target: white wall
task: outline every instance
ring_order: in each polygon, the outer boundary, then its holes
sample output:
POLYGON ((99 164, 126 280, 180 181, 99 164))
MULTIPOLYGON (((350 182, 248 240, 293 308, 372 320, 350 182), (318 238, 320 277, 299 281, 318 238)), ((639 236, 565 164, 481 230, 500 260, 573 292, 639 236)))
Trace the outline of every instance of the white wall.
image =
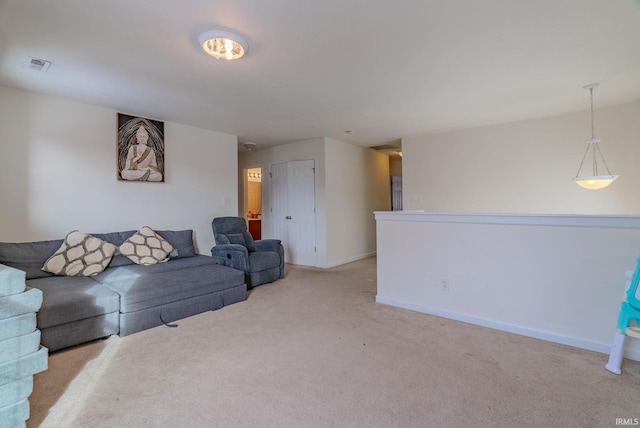
POLYGON ((326 159, 326 172, 327 250, 327 267, 335 266, 374 255, 376 251, 375 219, 372 212, 390 209, 389 156, 370 149, 327 138, 325 147, 326 159))
POLYGON ((640 119, 640 101, 629 104, 595 110, 595 135, 602 140, 601 149, 612 173, 620 174, 620 178, 606 189, 591 191, 580 188, 573 181, 586 147, 585 142, 592 135, 589 111, 566 115, 420 137, 403 138, 403 205, 406 210, 421 209, 433 212, 558 213, 595 214, 640 214, 640 194, 637 190, 640 174, 637 163, 640 158, 640 119))
MULTIPOLYGON (((397 212, 377 213, 378 241, 378 302, 384 303, 605 353, 609 353, 616 329, 621 300, 625 287, 625 272, 635 269, 640 239, 640 217, 605 218, 592 216, 565 216, 461 215, 397 212), (440 284, 443 279, 449 280, 450 291, 442 291, 440 284)), ((628 339, 627 356, 640 361, 640 340, 628 339)))
MULTIPOLYGON (((625 272, 635 268, 635 260, 639 255, 640 232, 636 229, 605 229, 577 227, 528 227, 451 224, 446 222, 404 223, 386 221, 378 225, 378 292, 382 301, 418 310, 609 353, 615 330, 625 272), (442 294, 438 282, 444 277, 451 279, 451 292, 442 294)), ((405 210, 423 210, 434 213, 489 213, 635 215, 640 214, 640 169, 637 165, 640 154, 640 101, 629 104, 595 109, 595 135, 602 140, 601 148, 611 172, 621 176, 610 187, 596 191, 583 190, 573 182, 591 132, 590 111, 559 116, 418 137, 403 137, 403 204, 405 210)), ((640 344, 635 342, 631 351, 635 359, 640 359, 640 344)))
POLYGON ((88 233, 136 229, 146 225, 156 229, 194 229, 199 253, 208 254, 214 240, 209 223, 214 216, 237 215, 237 140, 235 136, 200 129, 165 121, 165 183, 122 182, 116 179, 116 112, 108 109, 0 86, 0 196, 2 203, 0 214, 0 241, 23 241, 62 238, 74 228, 88 233))

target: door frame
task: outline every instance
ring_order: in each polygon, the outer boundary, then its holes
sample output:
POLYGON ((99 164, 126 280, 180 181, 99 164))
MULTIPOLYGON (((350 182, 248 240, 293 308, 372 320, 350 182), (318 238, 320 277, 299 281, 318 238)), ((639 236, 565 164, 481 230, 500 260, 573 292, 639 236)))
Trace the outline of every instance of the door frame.
POLYGON ((248 186, 249 181, 248 176, 248 170, 253 169, 260 168, 262 176, 260 185, 261 199, 261 210, 263 222, 264 224, 265 208, 265 203, 264 199, 265 193, 265 169, 263 165, 258 165, 254 166, 246 167, 242 169, 242 180, 243 196, 241 204, 241 210, 238 216, 245 218, 245 220, 248 220, 249 197, 248 186))

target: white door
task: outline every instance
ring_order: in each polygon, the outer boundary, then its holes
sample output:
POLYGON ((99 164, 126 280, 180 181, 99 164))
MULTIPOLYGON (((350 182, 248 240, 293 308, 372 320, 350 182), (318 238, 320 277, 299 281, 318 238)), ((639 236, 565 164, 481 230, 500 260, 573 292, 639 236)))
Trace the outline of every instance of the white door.
POLYGON ((273 165, 271 169, 272 209, 273 232, 274 236, 282 240, 285 251, 285 261, 291 264, 316 266, 315 214, 315 172, 313 159, 304 161, 296 161, 273 165))

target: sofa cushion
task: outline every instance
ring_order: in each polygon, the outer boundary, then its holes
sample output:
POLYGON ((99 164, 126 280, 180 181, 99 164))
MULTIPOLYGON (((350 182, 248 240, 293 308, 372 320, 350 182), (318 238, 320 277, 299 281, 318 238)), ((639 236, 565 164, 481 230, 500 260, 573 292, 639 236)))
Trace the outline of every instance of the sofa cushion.
POLYGON ((222 290, 244 284, 244 272, 220 265, 218 260, 207 256, 198 255, 190 258, 171 260, 165 263, 148 266, 142 266, 134 265, 111 268, 92 278, 114 290, 121 296, 120 306, 120 312, 125 313, 132 312, 222 290))
POLYGON ((110 267, 103 272, 91 278, 102 284, 117 282, 122 282, 129 283, 142 276, 149 274, 157 274, 184 269, 196 269, 202 266, 217 264, 218 265, 224 266, 224 259, 200 255, 193 256, 195 257, 176 259, 171 259, 167 262, 149 266, 132 264, 125 266, 121 266, 116 269, 110 267))
POLYGON ((119 246, 118 249, 120 253, 126 256, 135 263, 146 266, 156 264, 167 260, 167 258, 174 249, 172 245, 149 227, 144 226, 119 246))
POLYGON ((63 241, 62 239, 54 240, 32 242, 10 243, 0 243, 0 263, 26 272, 26 280, 53 276, 53 274, 48 272, 42 271, 42 267, 45 262, 61 245, 63 241))
POLYGON ((193 230, 189 229, 188 230, 172 231, 164 231, 158 230, 157 233, 165 239, 173 246, 174 250, 170 255, 171 259, 188 257, 192 257, 196 254, 193 237, 193 230))
POLYGON ((42 270, 59 275, 70 276, 91 276, 103 271, 109 263, 116 249, 115 245, 104 241, 98 238, 83 233, 76 230, 71 232, 67 235, 59 248, 44 264, 42 270))
POLYGON ((40 330, 45 328, 118 311, 120 298, 116 292, 94 281, 92 277, 71 277, 53 276, 55 277, 41 278, 27 281, 27 286, 40 289, 43 293, 43 303, 37 315, 37 325, 40 330))

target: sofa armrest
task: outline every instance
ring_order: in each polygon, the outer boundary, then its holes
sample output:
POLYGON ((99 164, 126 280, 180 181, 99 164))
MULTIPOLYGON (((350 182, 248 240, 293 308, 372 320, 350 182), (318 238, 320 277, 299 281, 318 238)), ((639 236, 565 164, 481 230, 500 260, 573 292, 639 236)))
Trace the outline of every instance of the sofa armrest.
POLYGON ((249 271, 248 260, 248 250, 244 246, 237 244, 223 244, 221 245, 217 245, 211 248, 211 256, 225 259, 225 266, 240 270, 247 272, 249 271))

